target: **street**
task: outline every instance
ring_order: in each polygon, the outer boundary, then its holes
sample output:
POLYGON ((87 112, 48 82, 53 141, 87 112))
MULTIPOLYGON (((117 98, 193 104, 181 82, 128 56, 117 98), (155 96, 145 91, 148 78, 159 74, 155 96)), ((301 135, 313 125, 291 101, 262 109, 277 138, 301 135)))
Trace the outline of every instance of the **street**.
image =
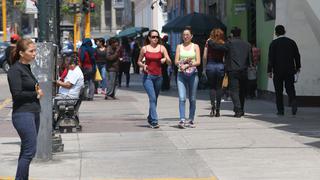
MULTIPOLYGON (((148 98, 141 84, 141 76, 133 75, 130 88, 120 88, 117 93, 118 100, 104 100, 103 95, 96 95, 94 101, 84 101, 80 109, 80 122, 82 126, 82 132, 61 134, 64 145, 64 152, 54 154, 52 161, 47 162, 33 161, 30 168, 30 176, 32 180, 124 180, 143 180, 147 179, 158 180, 270 180, 320 180, 320 140, 320 123, 318 119, 320 113, 319 108, 300 108, 297 116, 292 116, 288 108, 284 117, 277 117, 274 103, 258 100, 247 100, 246 105, 246 115, 241 118, 233 118, 232 102, 226 101, 222 102, 221 118, 212 118, 208 116, 210 111, 209 97, 207 90, 199 90, 197 99, 196 128, 190 129, 177 129, 178 117, 178 103, 177 90, 175 86, 169 91, 160 93, 158 108, 160 129, 152 129, 147 126, 146 118, 148 110, 148 98)), ((1 93, 0 98, 0 180, 14 178, 18 158, 20 141, 11 123, 11 101, 5 74, 1 73, 0 78, 1 93)))

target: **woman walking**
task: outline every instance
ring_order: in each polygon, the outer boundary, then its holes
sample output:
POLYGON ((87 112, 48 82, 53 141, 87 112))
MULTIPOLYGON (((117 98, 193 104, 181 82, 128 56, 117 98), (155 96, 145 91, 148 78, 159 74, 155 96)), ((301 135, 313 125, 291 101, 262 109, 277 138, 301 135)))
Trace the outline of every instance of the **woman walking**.
POLYGON ((189 127, 194 128, 194 121, 196 106, 196 93, 199 80, 197 68, 200 64, 200 50, 198 45, 191 42, 193 37, 191 28, 185 28, 182 35, 183 43, 177 46, 176 51, 175 62, 178 68, 178 77, 177 75, 178 82, 179 102, 179 106, 180 120, 178 124, 179 128, 189 127), (185 111, 185 106, 187 90, 188 90, 190 107, 189 110, 189 120, 190 121, 186 122, 185 111))
POLYGON ((32 160, 35 155, 36 151, 37 143, 37 137, 39 128, 40 120, 40 116, 39 114, 41 109, 39 99, 44 95, 39 85, 37 80, 32 73, 30 67, 30 63, 35 59, 36 53, 36 48, 35 44, 32 40, 28 39, 22 39, 18 41, 15 51, 14 51, 13 64, 8 73, 8 80, 13 102, 12 122, 20 137, 21 141, 21 148, 19 157, 17 170, 15 180, 27 180, 29 176, 29 167, 32 160))
POLYGON ((120 61, 119 74, 119 87, 121 87, 122 78, 122 74, 124 73, 126 77, 126 87, 129 87, 130 80, 130 76, 131 58, 131 52, 130 45, 127 38, 123 38, 122 40, 121 53, 120 61))
MULTIPOLYGON (((223 60, 225 55, 224 51, 216 50, 212 49, 207 42, 204 50, 203 61, 203 68, 204 72, 208 79, 210 90, 211 109, 210 116, 211 117, 215 116, 216 117, 220 117, 220 108, 222 93, 222 85, 224 74, 224 64, 223 60)), ((210 34, 210 37, 208 41, 210 40, 213 41, 218 44, 223 44, 225 43, 224 38, 224 32, 220 29, 213 29, 210 34)))
MULTIPOLYGON (((99 83, 98 88, 101 88, 101 92, 102 94, 106 94, 106 62, 107 50, 105 46, 105 42, 104 38, 99 38, 96 42, 97 46, 96 51, 96 63, 102 78, 102 79, 99 83)), ((99 93, 99 90, 98 91, 99 93)))
POLYGON ((143 68, 144 73, 143 80, 143 85, 148 95, 149 99, 149 109, 148 122, 151 128, 159 128, 157 110, 156 112, 157 102, 158 97, 162 84, 162 75, 161 64, 168 63, 166 64, 171 64, 170 58, 164 46, 160 44, 160 38, 158 30, 150 30, 147 37, 145 41, 145 45, 141 49, 138 61, 138 65, 143 68), (145 63, 141 62, 144 57, 145 59, 145 63))

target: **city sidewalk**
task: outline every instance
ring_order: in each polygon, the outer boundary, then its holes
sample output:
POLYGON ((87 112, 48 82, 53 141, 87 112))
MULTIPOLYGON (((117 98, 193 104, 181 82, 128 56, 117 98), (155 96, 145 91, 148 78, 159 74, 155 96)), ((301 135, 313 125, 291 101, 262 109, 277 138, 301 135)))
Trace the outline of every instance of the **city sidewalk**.
MULTIPOLYGON (((157 180, 174 179, 183 180, 274 180, 320 180, 320 133, 319 108, 300 108, 297 116, 291 116, 289 108, 283 118, 275 115, 275 107, 273 103, 257 100, 248 100, 246 104, 246 116, 241 118, 233 118, 232 102, 222 102, 221 118, 212 118, 208 116, 210 109, 207 90, 198 91, 198 96, 196 116, 196 128, 190 129, 178 129, 178 104, 177 91, 175 87, 167 92, 162 92, 159 98, 158 107, 160 129, 152 129, 147 126, 148 98, 141 85, 141 78, 134 74, 132 86, 128 88, 123 87, 117 91, 118 100, 104 100, 103 96, 97 95, 94 101, 84 101, 80 110, 80 121, 83 129, 80 133, 61 134, 64 145, 64 152, 55 154, 51 162, 40 162, 34 161, 31 166, 30 175, 33 180, 123 180, 150 179, 157 180)), ((11 124, 10 117, 10 104, 0 110, 0 179, 5 179, 14 176, 19 152, 19 139, 11 124)))

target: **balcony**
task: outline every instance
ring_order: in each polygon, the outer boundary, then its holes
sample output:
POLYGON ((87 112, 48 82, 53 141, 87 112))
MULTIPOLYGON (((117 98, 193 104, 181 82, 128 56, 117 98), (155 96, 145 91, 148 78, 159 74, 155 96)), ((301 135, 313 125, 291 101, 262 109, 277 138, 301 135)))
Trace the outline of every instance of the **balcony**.
POLYGON ((124 0, 114 0, 112 1, 113 5, 112 3, 113 7, 113 8, 118 9, 123 9, 124 7, 124 0))

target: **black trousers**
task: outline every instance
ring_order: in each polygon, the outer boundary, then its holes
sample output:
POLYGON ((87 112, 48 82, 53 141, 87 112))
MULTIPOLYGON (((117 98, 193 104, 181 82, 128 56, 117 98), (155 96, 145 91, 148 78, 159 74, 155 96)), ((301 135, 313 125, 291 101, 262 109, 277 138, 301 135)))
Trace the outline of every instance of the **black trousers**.
POLYGON ((289 105, 292 106, 296 106, 296 94, 294 84, 294 75, 288 75, 274 74, 273 81, 275 90, 276 98, 276 103, 278 112, 284 112, 283 95, 283 91, 284 85, 287 94, 289 98, 289 105))
POLYGON ((237 113, 243 113, 244 111, 244 107, 247 83, 247 72, 246 70, 243 70, 239 71, 230 71, 228 72, 229 88, 230 93, 234 106, 234 112, 237 113))
POLYGON ((120 87, 121 87, 122 79, 123 72, 125 74, 126 78, 126 85, 128 88, 130 81, 130 71, 131 63, 129 62, 121 62, 120 64, 118 78, 118 82, 120 87))
POLYGON ((163 79, 161 89, 161 90, 165 91, 163 90, 169 90, 170 88, 170 78, 167 71, 168 70, 168 66, 167 64, 163 64, 161 65, 162 71, 162 75, 163 79))

